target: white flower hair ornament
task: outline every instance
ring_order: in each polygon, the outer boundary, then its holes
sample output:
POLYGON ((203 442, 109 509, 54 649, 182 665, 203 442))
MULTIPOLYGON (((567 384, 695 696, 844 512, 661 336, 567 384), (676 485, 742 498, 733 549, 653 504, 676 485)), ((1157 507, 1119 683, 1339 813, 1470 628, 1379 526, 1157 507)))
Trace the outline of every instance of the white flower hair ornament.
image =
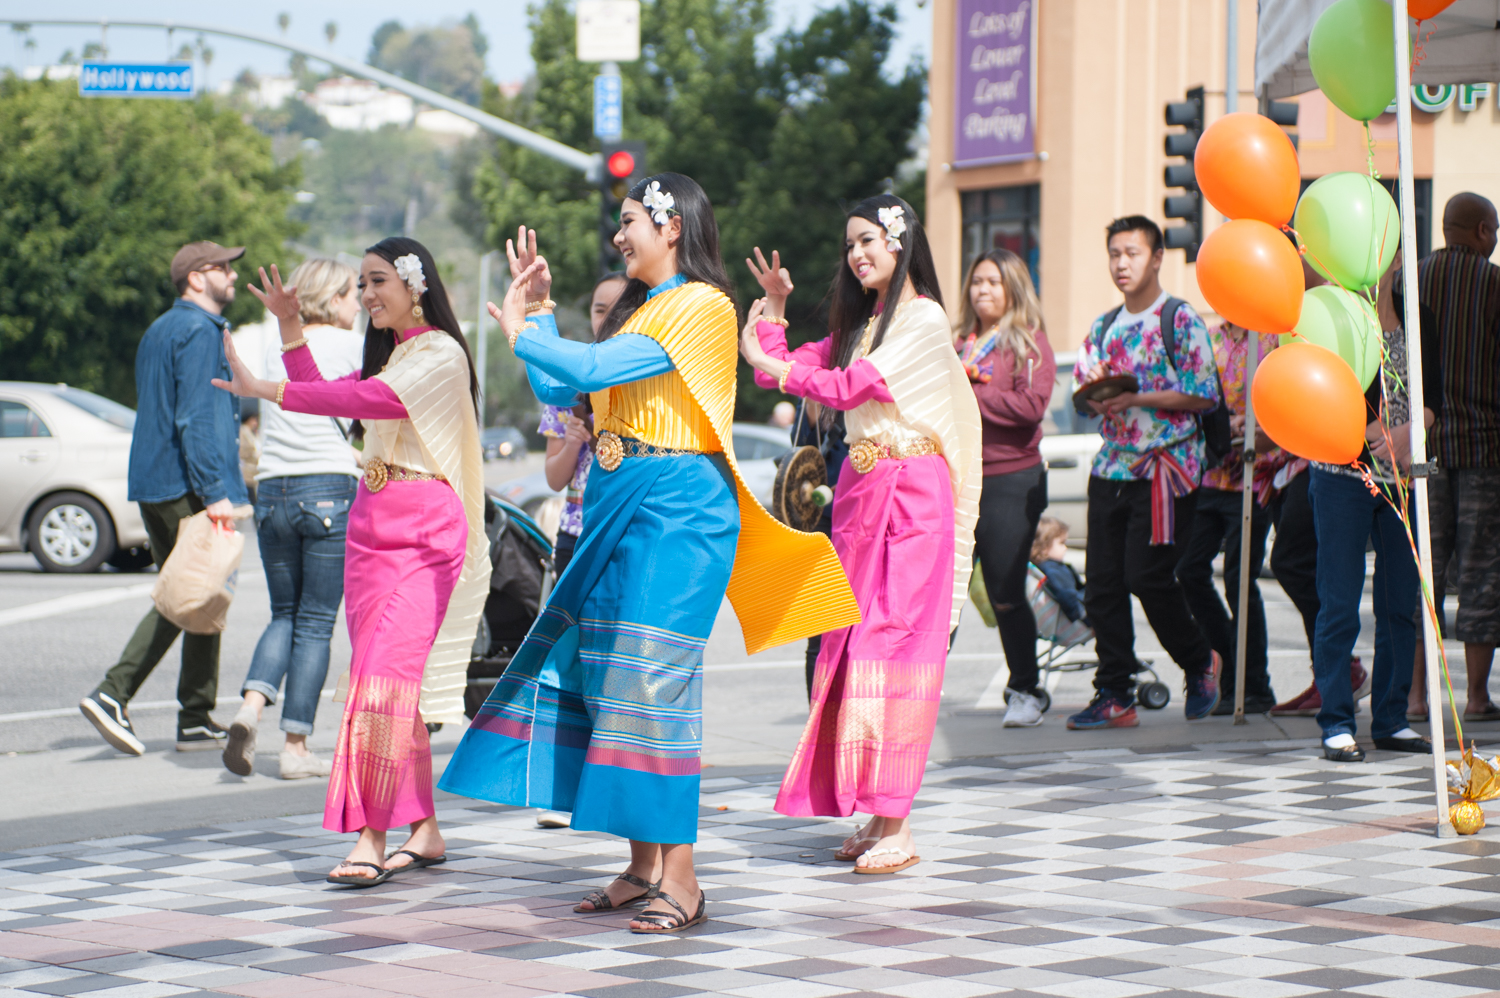
POLYGON ((407 285, 414 295, 420 295, 427 290, 423 266, 419 257, 415 254, 409 254, 398 258, 393 262, 398 275, 407 285))
POLYGON ((886 245, 888 250, 893 253, 899 253, 902 248, 901 236, 906 232, 907 227, 904 217, 904 210, 900 205, 878 208, 877 215, 880 223, 886 231, 886 245))
POLYGON ((665 225, 673 214, 681 214, 675 210, 675 199, 671 193, 661 190, 660 182, 653 180, 648 186, 642 200, 644 207, 651 213, 654 223, 659 226, 665 225))

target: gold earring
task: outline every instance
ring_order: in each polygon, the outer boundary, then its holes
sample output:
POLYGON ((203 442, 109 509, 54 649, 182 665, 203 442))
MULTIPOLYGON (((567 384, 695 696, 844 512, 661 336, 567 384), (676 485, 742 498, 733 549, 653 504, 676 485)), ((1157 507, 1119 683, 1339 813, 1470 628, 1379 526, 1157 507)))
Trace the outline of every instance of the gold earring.
POLYGON ((413 315, 416 320, 421 320, 424 314, 420 302, 420 294, 414 290, 412 293, 413 307, 413 315))

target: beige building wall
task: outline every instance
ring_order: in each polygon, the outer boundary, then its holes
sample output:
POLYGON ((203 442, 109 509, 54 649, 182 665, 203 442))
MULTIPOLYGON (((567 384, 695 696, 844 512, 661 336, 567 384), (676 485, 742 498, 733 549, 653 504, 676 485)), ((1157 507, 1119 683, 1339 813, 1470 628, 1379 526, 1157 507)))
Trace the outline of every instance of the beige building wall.
MULTIPOLYGON (((1039 158, 1021 163, 952 170, 956 0, 934 0, 927 222, 943 290, 951 311, 956 312, 961 291, 961 192, 1039 182, 1041 186, 1039 277, 1049 335, 1057 350, 1075 349, 1094 317, 1119 303, 1119 296, 1108 276, 1103 229, 1112 218, 1140 212, 1163 225, 1165 105, 1198 84, 1206 87, 1209 121, 1224 113, 1225 5, 1207 0, 1047 0, 1039 4, 1036 133, 1039 158)), ((1251 111, 1256 4, 1240 2, 1239 108, 1251 111)), ((1168 251, 1162 275, 1164 287, 1202 309, 1207 309, 1182 251, 1168 251)))
POLYGON ((1440 225, 1443 208, 1449 198, 1463 191, 1478 193, 1500 206, 1500 106, 1495 85, 1491 85, 1489 94, 1480 99, 1473 111, 1463 112, 1456 101, 1452 106, 1432 117, 1432 142, 1434 162, 1442 168, 1433 173, 1433 247, 1438 248, 1444 244, 1440 225))

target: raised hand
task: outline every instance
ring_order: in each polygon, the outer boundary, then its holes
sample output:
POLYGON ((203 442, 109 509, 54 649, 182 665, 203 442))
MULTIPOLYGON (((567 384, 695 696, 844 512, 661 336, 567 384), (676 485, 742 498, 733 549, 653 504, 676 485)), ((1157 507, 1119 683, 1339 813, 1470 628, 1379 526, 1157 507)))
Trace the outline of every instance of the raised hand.
POLYGON ((539 301, 549 297, 552 278, 545 259, 539 256, 537 248, 536 230, 527 229, 524 225, 518 227, 517 235, 514 241, 508 239, 506 243, 507 256, 513 280, 517 279, 535 263, 540 260, 540 269, 531 281, 530 300, 539 301))
POLYGON ((794 289, 788 270, 780 265, 779 251, 773 250, 771 262, 767 263, 759 247, 754 248, 755 262, 746 257, 747 265, 765 292, 771 309, 768 314, 780 314, 780 306, 794 289))
POLYGON ((747 363, 759 370, 770 360, 760 343, 757 332, 757 325, 765 311, 766 299, 758 299, 750 305, 740 341, 740 351, 747 363))
POLYGON ((296 287, 283 287, 277 267, 273 264, 271 268, 271 278, 268 280, 265 268, 259 268, 261 288, 257 288, 253 283, 248 285, 250 290, 266 307, 270 312, 283 322, 299 319, 300 305, 296 287))
POLYGON ((514 349, 514 340, 526 321, 526 301, 535 297, 533 288, 539 272, 546 268, 545 259, 538 257, 525 268, 517 273, 500 306, 488 301, 487 308, 490 314, 501 326, 514 349))
POLYGON ((231 370, 232 380, 227 382, 221 379, 211 379, 211 383, 216 387, 240 397, 275 398, 274 383, 256 378, 238 356, 229 332, 225 331, 223 335, 226 357, 231 370))

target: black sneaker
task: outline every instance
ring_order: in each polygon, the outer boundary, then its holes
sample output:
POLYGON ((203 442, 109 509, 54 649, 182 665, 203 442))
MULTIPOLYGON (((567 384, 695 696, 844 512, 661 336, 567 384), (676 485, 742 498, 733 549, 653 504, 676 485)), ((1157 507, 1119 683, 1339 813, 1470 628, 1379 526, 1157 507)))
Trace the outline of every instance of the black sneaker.
POLYGON ((139 756, 145 753, 145 746, 136 736, 124 705, 96 689, 80 701, 80 711, 96 728, 102 737, 113 747, 123 753, 139 756))
POLYGON ((178 729, 176 747, 178 752, 205 750, 223 751, 227 743, 227 730, 210 719, 205 723, 207 724, 178 729))

